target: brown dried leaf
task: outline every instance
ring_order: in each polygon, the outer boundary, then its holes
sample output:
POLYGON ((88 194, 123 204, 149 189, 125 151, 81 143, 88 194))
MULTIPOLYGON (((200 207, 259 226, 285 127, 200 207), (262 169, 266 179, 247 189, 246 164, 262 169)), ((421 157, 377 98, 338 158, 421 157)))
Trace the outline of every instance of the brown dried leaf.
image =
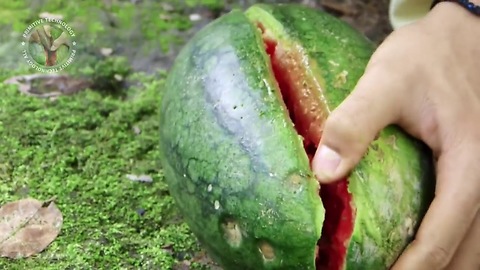
POLYGON ((4 81, 4 83, 18 85, 19 91, 25 94, 41 98, 47 98, 56 97, 62 95, 68 95, 76 93, 85 89, 92 85, 91 81, 81 78, 74 78, 68 75, 54 74, 31 74, 29 75, 22 75, 11 77, 4 81))
POLYGON ((63 222, 63 218, 62 214, 53 201, 53 199, 44 202, 30 198, 29 198, 5 204, 0 209, 0 257, 18 258, 27 257, 38 253, 42 251, 58 236, 63 222))

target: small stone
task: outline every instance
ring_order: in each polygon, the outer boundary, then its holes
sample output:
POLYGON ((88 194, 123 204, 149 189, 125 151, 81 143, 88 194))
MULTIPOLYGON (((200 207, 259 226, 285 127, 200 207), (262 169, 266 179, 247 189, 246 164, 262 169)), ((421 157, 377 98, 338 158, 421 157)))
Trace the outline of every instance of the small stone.
POLYGON ((101 48, 100 51, 101 54, 105 56, 110 56, 112 54, 113 50, 112 48, 101 48))
POLYGON ((194 13, 192 14, 190 14, 189 17, 190 21, 198 21, 202 19, 201 15, 194 13))
POLYGON ((153 182, 153 180, 151 176, 147 175, 139 175, 127 174, 126 177, 130 180, 136 182, 153 182))
POLYGON ((117 81, 122 81, 123 80, 123 76, 122 76, 119 74, 115 74, 114 77, 117 81))
POLYGON ((133 128, 132 128, 134 133, 137 135, 141 134, 141 129, 137 126, 133 126, 133 128))
POLYGON ((146 210, 141 208, 140 208, 136 210, 137 214, 140 214, 138 215, 143 216, 145 214, 146 210))

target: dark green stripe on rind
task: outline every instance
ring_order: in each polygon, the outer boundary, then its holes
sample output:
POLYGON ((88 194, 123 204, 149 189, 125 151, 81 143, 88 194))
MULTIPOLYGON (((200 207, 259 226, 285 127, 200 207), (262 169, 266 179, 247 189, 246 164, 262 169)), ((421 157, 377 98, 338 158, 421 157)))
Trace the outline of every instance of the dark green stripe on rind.
MULTIPOLYGON (((378 139, 372 144, 364 158, 350 176, 349 190, 353 195, 353 202, 356 212, 353 236, 348 249, 346 269, 350 270, 361 269, 386 269, 392 264, 411 238, 431 200, 434 188, 434 170, 430 151, 425 145, 413 139, 396 127, 390 126, 381 132, 378 139)), ((271 30, 277 38, 298 43, 306 52, 313 67, 317 65, 319 73, 317 78, 323 88, 322 92, 330 111, 334 109, 346 98, 362 75, 374 48, 371 42, 345 23, 328 14, 304 7, 291 5, 258 5, 247 11, 248 16, 254 20, 259 20, 271 26, 271 30)))
POLYGON ((171 192, 190 227, 209 251, 227 269, 314 269, 314 247, 320 235, 324 212, 317 194, 318 185, 311 173, 306 155, 300 139, 296 133, 281 102, 260 35, 257 30, 240 11, 235 11, 220 18, 203 29, 186 45, 177 58, 168 78, 161 108, 161 143, 162 163, 171 192))

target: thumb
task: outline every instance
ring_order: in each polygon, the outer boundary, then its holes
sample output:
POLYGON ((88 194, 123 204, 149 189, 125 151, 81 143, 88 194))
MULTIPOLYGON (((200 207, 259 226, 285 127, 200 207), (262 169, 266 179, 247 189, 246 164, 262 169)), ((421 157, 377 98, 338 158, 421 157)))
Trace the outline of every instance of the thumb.
POLYGON ((400 82, 401 78, 394 78, 380 67, 368 70, 362 77, 353 92, 332 112, 325 122, 322 137, 318 148, 312 162, 313 171, 320 182, 326 183, 338 180, 347 175, 360 160, 375 137, 385 126, 396 121, 399 115, 403 92, 401 86, 406 84, 400 82))

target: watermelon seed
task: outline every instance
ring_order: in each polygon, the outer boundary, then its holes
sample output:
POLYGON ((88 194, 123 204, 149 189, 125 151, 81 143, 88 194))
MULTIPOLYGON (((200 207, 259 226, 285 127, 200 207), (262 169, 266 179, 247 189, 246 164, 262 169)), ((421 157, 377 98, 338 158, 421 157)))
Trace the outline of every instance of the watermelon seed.
POLYGON ((220 208, 220 204, 218 200, 217 199, 214 203, 214 207, 216 211, 217 210, 220 208))
POLYGON ((207 187, 207 191, 210 192, 212 191, 212 186, 210 183, 207 187))

